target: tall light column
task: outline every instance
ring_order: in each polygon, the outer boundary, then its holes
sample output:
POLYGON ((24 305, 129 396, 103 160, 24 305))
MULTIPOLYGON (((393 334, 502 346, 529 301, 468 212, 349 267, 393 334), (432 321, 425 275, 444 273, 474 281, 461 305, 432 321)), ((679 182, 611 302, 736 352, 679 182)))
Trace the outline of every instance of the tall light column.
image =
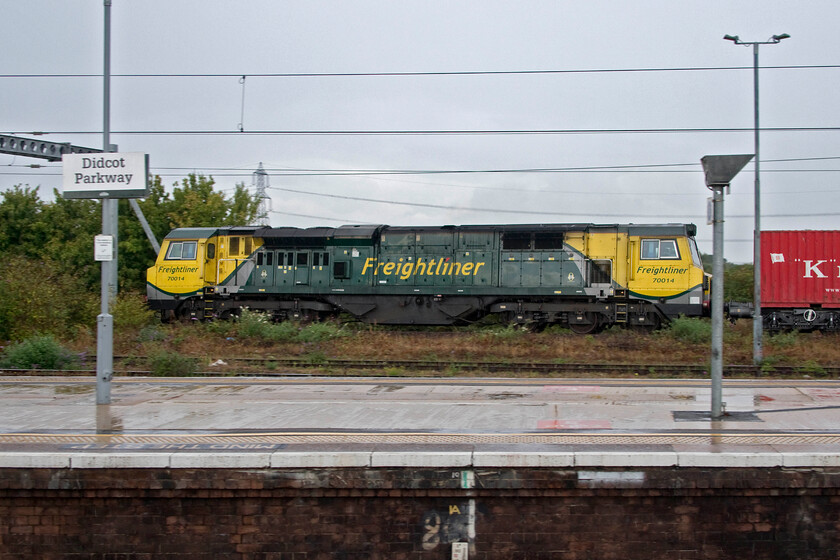
POLYGON ((763 321, 761 313, 761 253, 760 194, 759 109, 759 46, 763 44, 775 44, 791 36, 786 33, 772 36, 768 41, 760 42, 749 42, 741 41, 738 36, 725 35, 723 39, 733 41, 735 45, 753 46, 754 104, 754 141, 755 163, 754 196, 754 306, 753 327, 753 354, 754 362, 757 366, 763 361, 763 354, 762 344, 763 336, 763 321))
POLYGON ((713 191, 713 271, 711 311, 712 329, 711 364, 711 420, 721 420, 724 414, 722 398, 723 348, 723 310, 724 260, 723 251, 724 243, 723 236, 724 214, 724 189, 728 189, 732 180, 743 167, 754 157, 751 153, 747 155, 708 155, 701 158, 707 188, 713 191))
MULTIPOLYGON (((101 311, 97 318, 97 354, 96 405, 107 405, 111 403, 111 382, 113 375, 113 318, 110 312, 110 298, 116 295, 117 262, 116 258, 117 222, 118 201, 105 196, 101 198, 102 210, 102 236, 110 236, 113 241, 113 253, 110 259, 101 263, 101 311)), ((110 135, 110 20, 111 0, 104 0, 104 55, 103 78, 103 152, 111 152, 110 135)))

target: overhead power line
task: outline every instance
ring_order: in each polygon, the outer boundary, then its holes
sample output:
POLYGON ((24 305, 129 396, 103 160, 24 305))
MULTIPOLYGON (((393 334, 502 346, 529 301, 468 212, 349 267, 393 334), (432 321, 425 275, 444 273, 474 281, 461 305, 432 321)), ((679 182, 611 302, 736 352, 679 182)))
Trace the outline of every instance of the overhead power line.
MULTIPOLYGON (((460 211, 483 212, 502 214, 557 216, 558 215, 581 217, 597 217, 622 218, 627 216, 629 212, 613 213, 589 212, 574 213, 563 210, 557 211, 523 210, 497 208, 481 208, 414 202, 391 200, 324 193, 320 193, 304 190, 281 187, 268 187, 272 189, 289 193, 343 200, 349 200, 359 202, 368 202, 411 207, 416 208, 427 208, 460 211)), ((764 217, 772 218, 809 217, 827 217, 840 216, 840 212, 829 212, 827 213, 801 214, 765 214, 764 217)), ((662 212, 654 214, 641 214, 633 213, 634 217, 657 219, 662 219, 662 212)), ((752 218, 753 214, 727 215, 727 219, 742 218, 752 218)), ((683 214, 695 218, 700 218, 698 214, 683 214)), ((679 216, 671 212, 669 216, 679 216)))
MULTIPOLYGON (((520 172, 565 172, 599 170, 609 171, 642 170, 655 170, 659 168, 692 167, 697 169, 677 170, 688 172, 702 171, 701 162, 688 162, 686 163, 631 164, 613 165, 523 168, 493 169, 446 170, 402 169, 333 169, 327 168, 269 167, 264 169, 268 172, 273 172, 279 174, 303 172, 324 173, 366 173, 399 174, 456 173, 465 172, 473 173, 520 172)), ((783 163, 817 161, 835 161, 840 160, 840 156, 823 156, 819 157, 761 159, 761 163, 783 163)), ((201 167, 206 171, 243 171, 250 168, 248 165, 238 167, 201 167)), ((188 167, 155 167, 160 170, 196 170, 196 166, 188 167)))
MULTIPOLYGON (((754 133, 754 127, 729 127, 707 128, 675 127, 671 128, 603 129, 469 129, 458 130, 448 129, 378 130, 249 130, 245 131, 233 130, 112 130, 111 135, 180 136, 184 135, 205 136, 241 135, 306 136, 429 136, 440 135, 444 136, 471 135, 575 135, 598 134, 675 134, 698 133, 754 133)), ((80 131, 56 130, 52 131, 2 131, 0 134, 17 135, 32 135, 36 136, 52 134, 63 135, 100 135, 101 131, 94 130, 80 131)), ((835 132, 840 130, 840 126, 828 126, 826 127, 768 127, 760 128, 760 132, 835 132)))
MULTIPOLYGON (((675 171, 693 173, 702 171, 701 164, 697 162, 685 163, 636 164, 584 166, 522 168, 472 169, 358 169, 305 168, 297 167, 268 167, 263 170, 279 175, 311 174, 322 175, 341 174, 356 175, 376 174, 391 175, 413 174, 486 173, 544 173, 592 171, 655 171, 662 168, 691 167, 695 169, 684 169, 675 171)), ((179 167, 160 166, 153 168, 157 170, 195 172, 198 168, 204 172, 227 171, 237 172, 230 175, 251 174, 250 166, 226 167, 199 167, 195 166, 179 167)), ((819 157, 762 159, 760 163, 781 163, 840 160, 840 156, 823 156, 819 157)), ((46 165, 38 164, 38 168, 60 168, 60 165, 46 165)), ((34 167, 28 164, 10 164, 9 167, 34 167)), ((814 171, 812 169, 777 170, 780 171, 814 171)), ((840 169, 816 169, 816 171, 840 171, 840 169)))
MULTIPOLYGON (((476 169, 350 169, 271 167, 263 169, 266 173, 278 177, 336 177, 428 175, 489 174, 624 173, 698 173, 703 172, 698 162, 684 163, 639 164, 588 166, 476 169)), ((154 167, 155 174, 162 176, 181 176, 185 173, 204 173, 217 177, 242 177, 251 176, 252 172, 244 167, 189 167, 154 167), (159 171, 180 171, 184 173, 163 173, 159 171)), ((824 156, 820 157, 763 159, 762 163, 796 163, 816 161, 840 161, 840 156, 824 156)), ((796 168, 794 169, 768 169, 767 173, 805 173, 816 172, 825 173, 840 172, 840 169, 820 168, 796 168)), ((10 168, 61 169, 61 165, 27 164, 17 164, 13 163, 5 166, 10 168)), ((60 176, 60 173, 41 172, 19 173, 0 172, 5 175, 37 176, 60 176)), ((511 190, 511 187, 484 187, 469 185, 464 188, 498 190, 511 190)), ((540 190, 528 189, 527 192, 557 192, 554 190, 540 190)), ((833 191, 815 191, 819 192, 835 192, 833 191)))
MULTIPOLYGON (((617 73, 681 72, 734 71, 753 70, 753 66, 721 66, 719 67, 670 67, 571 69, 513 70, 441 71, 404 71, 382 72, 312 72, 290 73, 263 72, 209 73, 133 73, 111 74, 111 78, 229 78, 234 77, 301 78, 348 77, 412 77, 435 76, 476 76, 578 74, 617 73)), ((102 74, 84 73, 19 73, 15 74, 0 74, 0 78, 101 78, 102 74)), ((763 70, 838 69, 840 65, 777 65, 775 66, 760 66, 763 70)))
MULTIPOLYGON (((559 213, 572 216, 578 215, 580 216, 593 215, 589 213, 576 214, 564 212, 550 211, 501 209, 497 208, 477 208, 448 205, 425 203, 389 200, 365 197, 358 197, 325 193, 319 193, 297 189, 293 189, 282 187, 269 187, 272 189, 284 192, 297 194, 335 199, 379 203, 394 205, 406 206, 418 208, 428 208, 450 210, 455 210, 512 214, 556 216, 559 213)), ((609 214, 597 214, 600 216, 613 216, 609 214)), ((617 217, 627 213, 614 215, 617 217)))
MULTIPOLYGON (((629 173, 668 174, 685 173, 698 174, 703 172, 699 170, 654 170, 634 169, 622 170, 615 169, 591 170, 510 169, 506 170, 435 170, 363 172, 359 171, 287 172, 273 172, 268 175, 279 177, 370 177, 442 175, 493 174, 536 174, 541 173, 552 174, 625 174, 629 173)), ((763 173, 840 173, 840 169, 817 168, 819 169, 794 169, 762 170, 763 173)), ((199 170, 197 174, 205 174, 217 178, 246 178, 253 174, 245 171, 216 173, 210 168, 199 170)), ((0 171, 0 175, 27 176, 60 177, 61 173, 44 171, 38 172, 8 171, 0 171)), ((195 167, 183 168, 183 173, 165 172, 155 172, 152 167, 153 174, 163 177, 182 177, 186 174, 197 172, 195 167)), ((28 165, 14 165, 0 166, 1 167, 36 169, 44 169, 54 167, 36 164, 28 165)), ((492 190, 511 190, 511 187, 483 187, 465 184, 465 188, 492 190)), ((548 189, 519 189, 525 192, 556 192, 548 189)), ((797 192, 836 192, 833 190, 797 190, 797 192)), ((419 184, 441 184, 424 182, 419 184)))

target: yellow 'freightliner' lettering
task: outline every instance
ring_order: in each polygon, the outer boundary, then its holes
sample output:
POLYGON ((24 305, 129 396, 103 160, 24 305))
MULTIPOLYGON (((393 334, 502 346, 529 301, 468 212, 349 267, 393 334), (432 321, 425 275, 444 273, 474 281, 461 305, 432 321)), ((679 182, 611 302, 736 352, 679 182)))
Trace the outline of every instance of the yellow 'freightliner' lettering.
POLYGON ((637 271, 638 274, 651 274, 655 275, 662 274, 666 274, 671 275, 676 274, 681 275, 686 273, 690 269, 673 266, 668 266, 638 266, 637 271))
POLYGON ((165 273, 169 274, 184 273, 192 273, 198 271, 198 267, 182 266, 158 266, 158 272, 162 274, 165 273))
POLYGON ((416 262, 399 263, 395 262, 382 263, 370 257, 365 260, 361 274, 365 276, 370 268, 373 275, 398 276, 404 281, 413 276, 419 276, 424 274, 428 276, 453 275, 467 276, 471 275, 476 276, 480 268, 485 266, 485 262, 472 263, 446 262, 443 258, 437 259, 433 258, 426 262, 419 258, 416 262))

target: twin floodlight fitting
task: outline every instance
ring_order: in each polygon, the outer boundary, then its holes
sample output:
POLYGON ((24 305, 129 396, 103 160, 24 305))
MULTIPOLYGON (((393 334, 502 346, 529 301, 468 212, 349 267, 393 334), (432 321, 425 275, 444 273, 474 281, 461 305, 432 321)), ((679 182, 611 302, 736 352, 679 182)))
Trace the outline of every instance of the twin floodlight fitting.
POLYGON ((723 37, 723 39, 731 41, 739 45, 766 44, 775 44, 779 42, 784 39, 790 38, 790 34, 785 33, 777 35, 773 35, 768 41, 764 42, 745 42, 740 40, 739 36, 728 35, 728 34, 723 37))

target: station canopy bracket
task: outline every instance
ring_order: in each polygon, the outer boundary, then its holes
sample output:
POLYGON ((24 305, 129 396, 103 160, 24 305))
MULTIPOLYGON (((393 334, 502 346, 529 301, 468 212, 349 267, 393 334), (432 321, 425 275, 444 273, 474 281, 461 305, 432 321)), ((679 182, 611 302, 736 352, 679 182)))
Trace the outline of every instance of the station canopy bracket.
POLYGON ((45 159, 49 161, 61 161, 62 155, 66 154, 81 153, 102 153, 103 150, 72 145, 68 143, 53 142, 28 138, 24 138, 11 135, 0 135, 0 153, 23 156, 41 159, 45 159))

